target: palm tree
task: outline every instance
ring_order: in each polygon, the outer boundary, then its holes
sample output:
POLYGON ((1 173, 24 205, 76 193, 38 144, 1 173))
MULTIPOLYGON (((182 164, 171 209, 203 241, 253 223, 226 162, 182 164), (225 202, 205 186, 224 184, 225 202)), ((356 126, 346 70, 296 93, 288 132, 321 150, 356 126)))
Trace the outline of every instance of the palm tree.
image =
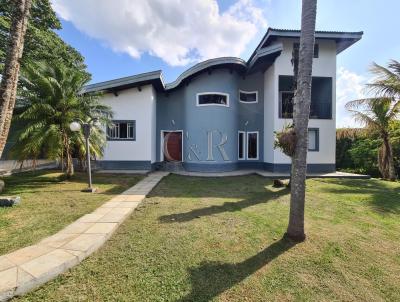
POLYGON ((294 154, 292 159, 291 182, 291 195, 289 221, 286 236, 296 241, 301 241, 305 240, 304 222, 305 194, 305 186, 307 165, 306 161, 308 140, 308 124, 310 111, 313 53, 315 37, 315 28, 316 18, 317 0, 302 0, 302 7, 301 30, 299 60, 297 86, 294 99, 293 125, 296 137, 296 145, 294 154))
POLYGON ((392 59, 389 63, 387 68, 384 67, 375 63, 374 62, 371 71, 376 77, 372 83, 367 84, 367 88, 372 92, 376 94, 377 97, 382 97, 393 98, 394 102, 400 102, 400 62, 392 59))
MULTIPOLYGON (((99 94, 80 94, 81 88, 90 80, 86 74, 65 67, 61 65, 51 66, 43 62, 27 66, 22 77, 23 84, 27 88, 23 91, 15 120, 25 125, 19 133, 13 152, 22 160, 30 156, 37 156, 42 153, 53 159, 61 159, 64 167, 64 160, 67 176, 72 176, 74 172, 72 157, 74 151, 81 155, 84 147, 84 141, 82 133, 72 132, 69 128, 70 123, 75 119, 88 120, 94 117, 98 118, 101 124, 109 124, 112 113, 109 107, 101 104, 99 100, 99 94)), ((90 140, 92 156, 101 156, 105 140, 105 135, 101 125, 94 125, 90 140)))
POLYGON ((3 74, 0 87, 0 158, 5 146, 9 131, 13 112, 15 104, 18 79, 20 67, 20 62, 23 52, 24 41, 31 5, 31 0, 14 0, 14 9, 10 31, 9 40, 9 46, 5 61, 3 74))
POLYGON ((397 179, 394 162, 394 158, 392 145, 391 145, 389 132, 390 124, 397 119, 400 111, 400 102, 395 100, 394 98, 382 97, 378 98, 368 98, 359 100, 351 101, 346 104, 346 108, 353 113, 355 119, 365 126, 369 130, 377 132, 382 140, 382 144, 378 153, 378 164, 380 172, 384 179, 393 180, 397 179))

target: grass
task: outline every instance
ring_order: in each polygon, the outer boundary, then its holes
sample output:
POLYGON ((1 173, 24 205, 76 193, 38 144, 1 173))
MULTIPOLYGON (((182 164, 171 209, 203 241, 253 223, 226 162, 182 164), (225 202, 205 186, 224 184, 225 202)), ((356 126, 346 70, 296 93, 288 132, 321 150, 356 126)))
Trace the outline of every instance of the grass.
POLYGON ((4 178, 6 187, 1 196, 21 195, 21 204, 13 207, 0 208, 0 255, 10 252, 37 242, 44 238, 57 232, 83 215, 92 211, 103 203, 136 183, 143 176, 138 176, 103 174, 95 174, 93 180, 95 187, 100 190, 94 194, 80 192, 86 187, 86 174, 78 173, 70 180, 63 180, 62 174, 54 171, 39 171, 16 174, 4 178))
POLYGON ((207 179, 171 175, 165 178, 101 250, 70 271, 24 297, 20 297, 15 301, 340 301, 400 301, 400 184, 373 180, 346 180, 320 179, 308 180, 306 214, 307 241, 296 245, 281 238, 286 229, 289 205, 289 190, 272 188, 270 180, 255 175, 251 176, 207 179))

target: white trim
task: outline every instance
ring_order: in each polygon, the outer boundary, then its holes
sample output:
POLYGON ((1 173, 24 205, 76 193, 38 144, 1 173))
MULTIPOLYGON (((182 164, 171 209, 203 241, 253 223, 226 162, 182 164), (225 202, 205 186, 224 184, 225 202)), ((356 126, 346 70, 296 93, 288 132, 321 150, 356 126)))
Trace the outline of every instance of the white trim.
POLYGON ((160 161, 162 162, 165 160, 164 155, 163 149, 164 145, 164 135, 162 135, 166 132, 179 132, 182 134, 181 139, 182 137, 181 148, 181 162, 183 162, 184 155, 183 152, 183 141, 184 139, 183 134, 183 130, 161 130, 160 133, 161 138, 160 141, 160 161))
POLYGON ((240 103, 249 104, 253 104, 258 103, 258 90, 254 91, 251 91, 239 90, 239 101, 240 103), (243 101, 240 99, 240 93, 250 94, 255 93, 256 95, 256 101, 249 102, 243 101))
POLYGON ((203 92, 201 93, 197 93, 196 96, 196 106, 200 107, 205 106, 213 106, 226 107, 230 107, 229 93, 215 92, 203 92), (212 95, 214 94, 218 95, 222 95, 226 96, 227 100, 227 104, 226 105, 222 104, 199 104, 199 96, 204 95, 212 95))
POLYGON ((238 142, 237 140, 238 146, 238 160, 245 160, 246 158, 246 142, 247 138, 246 133, 245 131, 238 131, 238 142), (240 151, 240 147, 239 140, 240 134, 243 134, 243 147, 242 145, 243 151, 242 149, 243 157, 241 158, 239 157, 240 151))
POLYGON ((248 131, 246 135, 246 159, 249 160, 259 160, 259 131, 248 131), (255 133, 257 134, 257 157, 255 158, 249 158, 248 155, 248 142, 249 134, 252 134, 255 133))

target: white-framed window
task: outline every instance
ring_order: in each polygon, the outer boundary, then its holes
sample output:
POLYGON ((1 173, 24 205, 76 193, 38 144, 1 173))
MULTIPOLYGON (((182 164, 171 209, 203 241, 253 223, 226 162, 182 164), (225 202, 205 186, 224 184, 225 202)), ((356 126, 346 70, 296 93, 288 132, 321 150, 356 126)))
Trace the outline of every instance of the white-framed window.
POLYGON ((259 133, 258 131, 251 131, 247 132, 247 146, 246 151, 247 159, 250 160, 258 160, 259 158, 259 133))
POLYGON ((229 94, 225 93, 217 92, 205 92, 201 93, 197 93, 196 97, 197 99, 197 106, 218 106, 229 107, 229 94))
POLYGON ((136 140, 136 121, 132 120, 133 121, 122 121, 120 120, 116 121, 116 120, 112 122, 112 125, 107 127, 107 140, 111 141, 114 140, 136 140))
POLYGON ((247 91, 239 90, 239 101, 242 103, 250 104, 253 103, 258 103, 258 91, 247 91))
POLYGON ((238 131, 238 159, 241 160, 245 160, 246 156, 246 132, 244 131, 238 131))
POLYGON ((319 150, 319 129, 317 128, 309 128, 308 131, 308 151, 314 152, 318 152, 319 150))

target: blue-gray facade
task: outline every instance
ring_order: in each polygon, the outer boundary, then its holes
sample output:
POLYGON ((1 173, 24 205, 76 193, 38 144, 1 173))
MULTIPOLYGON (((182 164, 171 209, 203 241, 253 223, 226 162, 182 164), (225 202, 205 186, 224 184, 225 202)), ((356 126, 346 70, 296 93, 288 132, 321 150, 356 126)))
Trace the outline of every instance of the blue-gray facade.
MULTIPOLYGON (((103 160, 102 166, 107 169, 155 169, 162 168, 165 161, 172 161, 165 156, 165 150, 169 148, 164 139, 165 132, 178 132, 181 145, 180 160, 176 160, 185 170, 210 172, 229 171, 240 169, 261 169, 276 172, 290 172, 290 164, 266 162, 264 154, 264 139, 271 136, 273 129, 265 129, 265 112, 269 109, 265 107, 265 72, 272 66, 283 50, 283 43, 276 42, 277 38, 299 38, 301 32, 283 30, 269 29, 265 36, 247 62, 239 58, 217 58, 200 63, 190 68, 169 85, 163 82, 161 71, 156 71, 134 76, 86 86, 82 92, 103 91, 112 93, 117 97, 119 91, 134 88, 141 92, 141 87, 151 85, 155 95, 155 138, 155 158, 150 161, 103 160), (227 100, 220 102, 198 104, 198 94, 223 94, 227 100), (240 100, 240 91, 258 95, 257 101, 244 102, 240 100), (239 132, 243 141, 243 146, 239 142, 239 132), (249 141, 252 141, 250 152, 249 141), (257 149, 253 141, 257 141, 257 149)), ((333 118, 333 77, 314 77, 311 108, 312 118, 329 120, 333 118)), ((316 32, 316 39, 333 39, 336 43, 336 53, 339 53, 360 39, 363 33, 316 32)), ((293 88, 293 76, 278 75, 277 95, 282 92, 289 93, 293 88)), ((309 172, 330 172, 335 170, 335 165, 321 162, 308 165, 309 172)), ((291 113, 291 109, 276 103, 280 111, 276 119, 291 113)), ((317 142, 313 151, 319 151, 319 129, 316 129, 317 142)), ((267 148, 273 148, 272 143, 267 148)))

